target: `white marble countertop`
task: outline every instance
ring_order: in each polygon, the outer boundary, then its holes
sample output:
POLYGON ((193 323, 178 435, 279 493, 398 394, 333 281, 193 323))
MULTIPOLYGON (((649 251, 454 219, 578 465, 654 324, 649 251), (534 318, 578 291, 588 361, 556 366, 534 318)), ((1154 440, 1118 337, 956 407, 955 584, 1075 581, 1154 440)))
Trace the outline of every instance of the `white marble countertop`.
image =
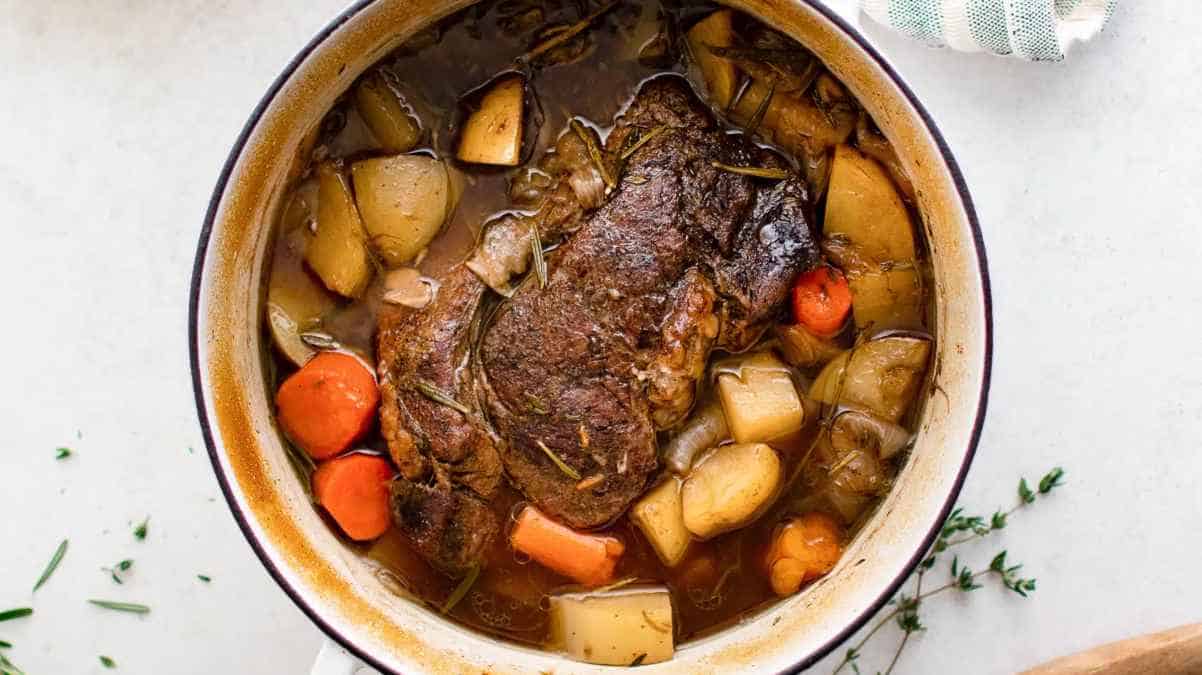
MULTIPOLYGON (((344 0, 279 3, 265 0, 113 2, 0 3, 0 127, 6 150, 0 154, 0 286, 10 292, 1 339, 0 429, 0 608, 33 605, 34 617, 0 624, 10 658, 31 673, 101 672, 98 655, 109 654, 128 673, 306 673, 322 637, 265 574, 234 524, 203 452, 193 404, 186 349, 186 303, 193 253, 207 199, 228 149, 260 94, 300 46, 343 6, 344 0), (65 562, 48 584, 31 597, 29 588, 62 538, 72 542, 65 562), (154 608, 147 617, 113 613, 84 604, 92 596, 143 602, 154 608), (116 587, 99 568, 127 557, 136 560, 126 584, 116 587), (133 539, 133 524, 150 515, 147 540, 133 539), (75 449, 67 461, 54 460, 59 445, 75 449)), ((1003 546, 1040 582, 1030 601, 992 587, 932 603, 897 672, 1006 672, 1103 641, 1202 619, 1202 588, 1193 577, 1201 552, 1202 353, 1197 344, 1202 314, 1202 233, 1196 223, 1202 184, 1202 105, 1193 37, 1202 32, 1202 4, 1123 1, 1108 33, 1055 66, 930 51, 873 27, 869 29, 937 118, 970 183, 987 241, 994 289, 996 352, 989 421, 961 502, 981 512, 1011 504, 1017 475, 1033 476, 1058 463, 1068 470, 1066 488, 990 543, 963 553, 978 568, 1003 546)), ((866 671, 883 667, 894 642, 889 636, 864 655, 866 671)))

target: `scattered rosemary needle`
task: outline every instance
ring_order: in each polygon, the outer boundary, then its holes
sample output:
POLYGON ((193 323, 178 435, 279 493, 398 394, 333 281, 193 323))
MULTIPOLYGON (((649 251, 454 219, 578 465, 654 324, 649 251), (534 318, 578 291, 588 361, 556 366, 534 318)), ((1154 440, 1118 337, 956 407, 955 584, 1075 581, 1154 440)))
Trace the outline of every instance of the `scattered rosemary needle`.
POLYGON ((601 151, 592 135, 586 127, 577 119, 573 118, 570 123, 571 128, 585 144, 590 157, 601 176, 607 190, 612 190, 616 184, 605 163, 601 151))
POLYGON ((595 589, 594 593, 603 593, 619 589, 635 582, 638 580, 638 576, 628 576, 612 583, 595 589))
POLYGON ((26 617, 33 614, 33 608, 17 608, 3 611, 0 611, 0 622, 26 617))
POLYGON ((547 270, 542 243, 540 238, 537 224, 532 224, 532 237, 531 241, 532 257, 534 271, 538 280, 540 288, 546 288, 547 284, 547 270))
POLYGON ((133 532, 133 536, 140 541, 145 540, 148 533, 149 516, 147 516, 140 524, 136 526, 133 532))
POLYGON ((68 540, 64 539, 58 546, 40 577, 38 579, 33 588, 35 592, 47 581, 56 569, 67 552, 68 544, 68 540))
POLYGON ((110 657, 104 655, 98 657, 100 662, 105 668, 111 669, 116 668, 116 662, 110 657))
POLYGON ((0 648, 11 648, 12 644, 6 641, 2 640, 0 640, 0 648))
POLYGON ((456 400, 448 393, 423 380, 418 380, 415 384, 416 389, 424 396, 433 401, 451 408, 465 415, 469 415, 471 411, 468 407, 456 400))
POLYGON ((120 611, 139 614, 145 614, 151 612, 150 607, 137 603, 132 603, 94 599, 88 599, 89 603, 99 607, 116 611, 120 611))
POLYGON ((198 574, 197 577, 199 580, 205 583, 211 583, 212 579, 208 576, 203 574, 198 574))
POLYGON ((441 607, 441 613, 446 614, 450 612, 466 595, 478 578, 480 571, 480 565, 473 565, 470 569, 467 575, 457 586, 441 607))
POLYGON ((127 571, 133 566, 133 559, 124 559, 116 564, 111 568, 100 568, 104 571, 109 572, 113 581, 118 584, 123 584, 123 580, 118 573, 127 571))
POLYGON ((619 4, 620 0, 611 0, 575 24, 557 33, 551 38, 536 46, 517 59, 521 63, 530 63, 536 60, 544 54, 569 41, 585 30, 597 19, 619 4))
POLYGON ((641 135, 631 146, 627 148, 620 154, 619 159, 625 160, 632 155, 641 147, 651 140, 665 131, 668 127, 665 123, 658 126, 641 135))
POLYGON ((541 450, 545 453, 562 472, 570 478, 576 481, 583 479, 577 470, 567 464, 542 441, 537 439, 536 443, 541 450))
POLYGON ((67 447, 57 447, 56 450, 56 460, 62 460, 67 458, 72 455, 72 450, 67 447))
POLYGON ((715 161, 711 161, 711 165, 720 170, 736 174, 776 180, 781 180, 789 177, 789 172, 783 169, 763 167, 730 165, 715 161))

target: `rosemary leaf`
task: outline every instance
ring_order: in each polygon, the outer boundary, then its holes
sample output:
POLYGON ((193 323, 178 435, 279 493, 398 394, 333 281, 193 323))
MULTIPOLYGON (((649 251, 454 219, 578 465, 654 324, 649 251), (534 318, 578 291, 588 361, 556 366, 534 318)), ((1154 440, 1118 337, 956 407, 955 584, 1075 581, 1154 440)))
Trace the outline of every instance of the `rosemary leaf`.
POLYGON ((667 130, 667 125, 661 124, 642 135, 631 145, 622 152, 619 157, 620 160, 625 160, 635 153, 638 149, 657 136, 667 130))
POLYGON ((111 669, 116 668, 116 662, 110 657, 104 655, 98 657, 100 662, 105 668, 111 669))
POLYGON ((72 452, 71 448, 65 447, 57 447, 56 450, 56 460, 62 460, 67 458, 71 456, 72 452))
POLYGON ((3 611, 0 611, 0 622, 29 616, 33 614, 33 608, 17 608, 3 611))
POLYGON ((68 547, 68 540, 64 539, 59 545, 39 578, 33 588, 35 592, 47 581, 56 569, 65 555, 68 547))
POLYGON ((208 576, 203 574, 198 574, 197 577, 199 580, 205 583, 211 583, 212 579, 208 576))
POLYGON ((433 401, 451 408, 465 415, 469 415, 471 411, 468 407, 456 400, 448 393, 423 380, 418 380, 415 385, 416 389, 424 396, 433 401))
POLYGON ((94 599, 89 599, 88 602, 99 607, 112 610, 140 614, 145 614, 151 612, 150 607, 142 604, 113 601, 94 599))
POLYGON ((606 165, 601 151, 592 135, 586 127, 577 119, 572 119, 570 125, 573 130, 586 146, 590 158, 600 174, 604 183, 609 190, 613 189, 616 184, 606 165))
POLYGON ((133 530, 133 535, 137 540, 142 541, 146 539, 148 532, 149 515, 133 530))
POLYGON ((539 283, 539 287, 545 289, 547 285, 547 270, 542 243, 540 238, 537 224, 531 224, 532 236, 531 243, 533 267, 539 283))
POLYGON ((0 640, 0 648, 11 648, 12 644, 6 641, 2 640, 0 640))
POLYGON ((584 31, 597 19, 619 4, 620 0, 611 0, 575 24, 557 33, 552 37, 536 46, 517 59, 519 63, 531 63, 537 60, 541 56, 572 39, 584 31))
POLYGON ((781 180, 789 177, 789 172, 783 169, 748 166, 740 166, 730 165, 715 161, 711 161, 711 165, 721 170, 736 174, 769 179, 776 180, 781 180))
POLYGON ((470 569, 467 575, 458 585, 444 603, 441 608, 441 613, 446 614, 450 612, 466 595, 478 578, 480 571, 480 565, 473 565, 470 569))
POLYGON ((540 439, 536 443, 540 449, 544 452, 561 471, 570 478, 576 481, 581 481, 580 473, 567 464, 544 443, 540 439))

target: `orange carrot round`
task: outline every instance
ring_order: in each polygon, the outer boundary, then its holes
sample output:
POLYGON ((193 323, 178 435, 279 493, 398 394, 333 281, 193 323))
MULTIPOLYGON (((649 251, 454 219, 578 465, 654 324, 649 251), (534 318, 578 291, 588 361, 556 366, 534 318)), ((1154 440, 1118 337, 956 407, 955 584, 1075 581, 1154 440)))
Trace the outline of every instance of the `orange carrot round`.
POLYGON ((600 586, 612 581, 615 567, 625 548, 622 542, 615 537, 578 532, 549 518, 531 506, 526 506, 518 516, 510 536, 512 546, 548 568, 587 586, 600 586))
POLYGON ((818 337, 830 337, 836 335, 842 328, 851 310, 852 298, 850 287, 844 275, 833 267, 824 265, 804 273, 797 279, 793 289, 793 307, 795 319, 818 337))
POLYGON ((323 462, 312 475, 313 497, 331 515, 348 537, 357 541, 372 540, 382 535, 391 526, 391 514, 388 484, 395 473, 390 463, 378 456, 356 453, 323 462))
POLYGON ((332 457, 342 452, 370 429, 374 421, 379 401, 379 391, 373 374, 360 360, 350 354, 328 351, 317 354, 281 385, 276 396, 279 423, 288 437, 315 459, 320 460, 332 457))
POLYGON ((791 519, 775 530, 766 558, 766 565, 773 590, 780 596, 790 595, 798 590, 803 584, 826 574, 834 568, 843 552, 843 529, 831 516, 818 512, 811 512, 791 519))

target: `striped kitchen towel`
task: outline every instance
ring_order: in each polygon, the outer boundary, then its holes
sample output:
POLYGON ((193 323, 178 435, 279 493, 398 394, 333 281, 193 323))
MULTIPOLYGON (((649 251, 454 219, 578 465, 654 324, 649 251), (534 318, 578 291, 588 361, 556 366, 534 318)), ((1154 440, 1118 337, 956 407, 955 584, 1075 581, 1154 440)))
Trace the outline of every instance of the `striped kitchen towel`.
POLYGON ((1036 61, 1060 61, 1075 42, 1087 40, 1100 33, 1115 10, 1118 0, 861 0, 861 7, 869 16, 903 34, 932 46, 944 46, 963 51, 984 51, 1036 61))

